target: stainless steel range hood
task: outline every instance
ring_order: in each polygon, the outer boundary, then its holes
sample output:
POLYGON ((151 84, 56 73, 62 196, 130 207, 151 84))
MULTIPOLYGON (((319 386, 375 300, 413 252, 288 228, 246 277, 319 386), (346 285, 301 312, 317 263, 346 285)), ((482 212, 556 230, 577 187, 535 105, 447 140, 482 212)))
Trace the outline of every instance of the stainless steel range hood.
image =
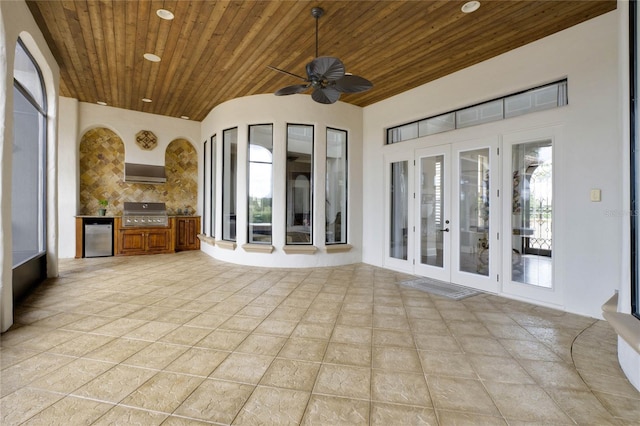
POLYGON ((143 164, 129 163, 125 163, 125 170, 124 181, 130 183, 136 183, 157 184, 166 183, 166 175, 164 166, 147 165, 143 164))

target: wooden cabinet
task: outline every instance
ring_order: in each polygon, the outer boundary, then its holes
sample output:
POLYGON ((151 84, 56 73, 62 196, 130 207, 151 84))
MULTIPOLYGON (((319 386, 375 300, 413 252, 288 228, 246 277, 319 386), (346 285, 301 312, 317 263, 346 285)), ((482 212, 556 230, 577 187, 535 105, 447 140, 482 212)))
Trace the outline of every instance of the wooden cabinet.
POLYGON ((114 220, 115 237, 114 246, 114 255, 136 255, 170 253, 177 251, 196 250, 200 249, 200 241, 198 237, 201 220, 199 216, 178 216, 169 218, 169 227, 123 227, 121 218, 117 216, 114 220))
POLYGON ((116 255, 136 255, 149 254, 170 253, 174 253, 174 231, 173 227, 156 227, 122 228, 121 221, 118 217, 116 223, 116 255))
POLYGON ((175 246, 175 251, 196 250, 200 249, 200 240, 198 239, 198 235, 200 228, 200 217, 179 217, 181 216, 175 218, 176 239, 175 246))
POLYGON ((173 248, 171 235, 172 233, 171 229, 148 228, 144 229, 137 229, 119 230, 119 241, 118 254, 125 255, 145 254, 170 253, 174 251, 173 248))

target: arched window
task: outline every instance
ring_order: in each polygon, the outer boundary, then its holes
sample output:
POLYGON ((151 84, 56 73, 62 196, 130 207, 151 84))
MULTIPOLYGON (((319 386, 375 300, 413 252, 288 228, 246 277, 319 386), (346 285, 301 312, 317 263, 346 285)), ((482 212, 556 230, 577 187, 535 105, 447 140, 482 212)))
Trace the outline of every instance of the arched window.
POLYGON ((35 61, 22 42, 18 40, 15 52, 14 79, 14 98, 13 121, 14 134, 12 160, 12 228, 13 238, 14 298, 20 298, 23 288, 45 278, 46 264, 45 256, 46 246, 46 181, 46 94, 41 71, 35 61))

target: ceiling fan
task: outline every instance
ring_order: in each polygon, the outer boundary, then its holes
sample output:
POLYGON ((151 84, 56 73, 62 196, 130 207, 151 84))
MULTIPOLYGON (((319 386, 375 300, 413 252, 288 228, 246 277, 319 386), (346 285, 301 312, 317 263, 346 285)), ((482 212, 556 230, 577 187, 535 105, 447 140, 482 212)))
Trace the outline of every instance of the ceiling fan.
POLYGON ((324 15, 324 10, 318 6, 311 9, 311 15, 316 19, 316 47, 315 58, 306 65, 306 78, 298 75, 272 66, 268 66, 270 69, 295 77, 304 81, 304 84, 293 85, 284 87, 275 92, 275 95, 280 96, 301 93, 311 88, 314 89, 311 96, 314 101, 325 104, 331 104, 336 102, 340 97, 341 93, 356 93, 365 91, 370 89, 374 86, 370 81, 362 77, 356 76, 349 73, 345 73, 345 67, 342 61, 338 58, 326 56, 318 57, 318 21, 320 17, 324 15))

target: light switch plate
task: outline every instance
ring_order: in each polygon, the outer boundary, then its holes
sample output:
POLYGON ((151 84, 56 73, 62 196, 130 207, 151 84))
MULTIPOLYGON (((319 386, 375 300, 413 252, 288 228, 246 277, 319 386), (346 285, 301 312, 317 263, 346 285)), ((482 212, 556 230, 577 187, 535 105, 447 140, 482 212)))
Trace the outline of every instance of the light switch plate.
POLYGON ((600 202, 601 200, 601 190, 599 189, 591 189, 590 194, 590 198, 591 202, 600 202))

